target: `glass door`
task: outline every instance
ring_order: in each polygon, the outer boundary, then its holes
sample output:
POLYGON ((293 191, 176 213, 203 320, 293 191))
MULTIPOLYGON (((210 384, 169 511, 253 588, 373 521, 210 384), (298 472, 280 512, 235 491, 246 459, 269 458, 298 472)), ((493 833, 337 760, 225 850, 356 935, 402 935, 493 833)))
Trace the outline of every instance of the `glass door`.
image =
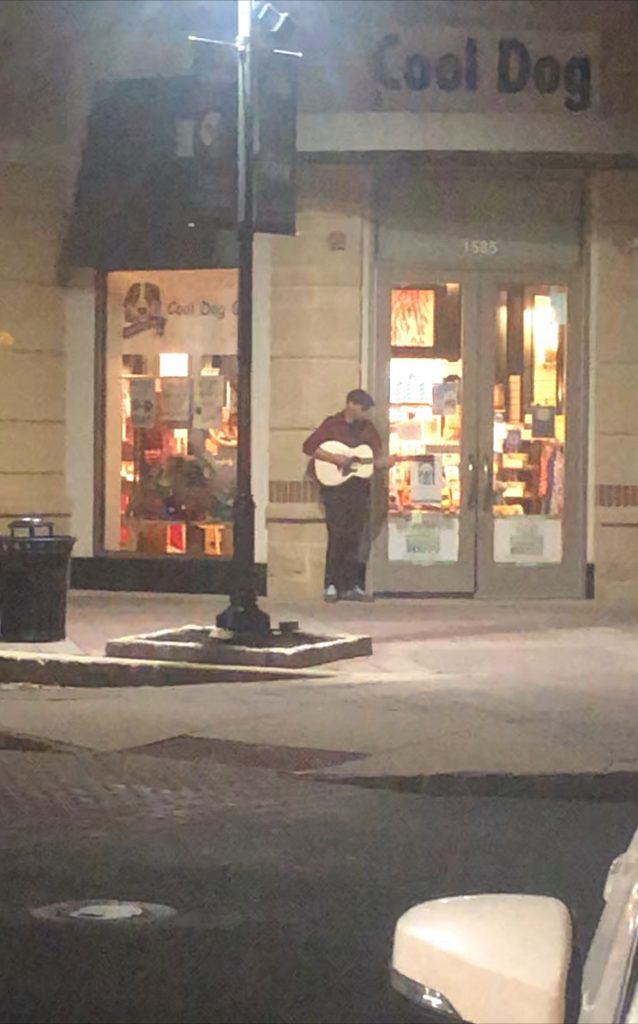
POLYGON ((475 543, 478 496, 478 463, 476 451, 478 323, 477 284, 467 275, 393 268, 379 271, 375 384, 379 426, 386 424, 388 451, 399 460, 386 474, 377 475, 373 504, 372 582, 375 592, 473 594, 475 587, 475 543))
POLYGON ((385 428, 389 453, 398 457, 395 467, 375 479, 372 525, 372 586, 377 593, 473 595, 494 599, 581 597, 585 594, 585 512, 586 508, 584 356, 579 276, 562 273, 516 274, 405 271, 395 268, 380 271, 374 391, 377 399, 378 425, 385 428))
POLYGON ((585 494, 583 354, 579 319, 580 299, 576 281, 562 275, 544 273, 541 277, 481 275, 481 351, 479 385, 479 461, 477 575, 477 595, 493 598, 576 597, 585 595, 585 494))

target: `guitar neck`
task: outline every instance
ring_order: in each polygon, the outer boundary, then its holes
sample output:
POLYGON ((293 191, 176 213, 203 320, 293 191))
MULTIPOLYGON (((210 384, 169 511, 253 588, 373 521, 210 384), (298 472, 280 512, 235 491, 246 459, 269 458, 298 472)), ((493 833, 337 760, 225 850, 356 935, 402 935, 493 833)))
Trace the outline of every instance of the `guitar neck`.
MULTIPOLYGON (((408 455, 404 456, 399 456, 394 460, 397 462, 409 462, 430 461, 433 457, 430 455, 408 455)), ((374 458, 357 458, 356 459, 357 464, 363 465, 367 464, 371 464, 375 462, 374 458)))

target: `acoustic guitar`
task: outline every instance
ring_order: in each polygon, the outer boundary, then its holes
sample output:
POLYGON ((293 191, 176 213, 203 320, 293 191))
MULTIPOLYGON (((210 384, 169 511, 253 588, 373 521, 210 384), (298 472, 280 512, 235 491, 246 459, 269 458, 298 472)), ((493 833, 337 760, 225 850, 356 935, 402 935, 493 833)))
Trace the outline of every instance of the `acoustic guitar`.
MULTIPOLYGON (((328 441, 320 444, 320 450, 333 454, 347 455, 348 463, 343 467, 314 458, 314 466, 317 479, 322 486, 329 487, 340 486, 353 476, 368 480, 374 473, 375 456, 369 445, 362 444, 352 448, 339 441, 328 441)), ((409 455, 411 456, 393 457, 394 461, 422 461, 427 460, 428 456, 409 455)))

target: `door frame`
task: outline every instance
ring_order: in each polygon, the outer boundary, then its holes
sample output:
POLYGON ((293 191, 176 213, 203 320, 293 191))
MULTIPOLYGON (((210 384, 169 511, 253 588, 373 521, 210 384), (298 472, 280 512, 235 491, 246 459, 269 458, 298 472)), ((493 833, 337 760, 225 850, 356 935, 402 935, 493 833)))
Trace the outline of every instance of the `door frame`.
POLYGON ((373 356, 370 360, 370 388, 377 402, 382 438, 387 442, 388 426, 390 347, 388 325, 390 288, 458 281, 462 291, 463 425, 461 440, 461 510, 459 558, 457 565, 414 565, 388 562, 387 499, 387 478, 378 474, 373 488, 371 582, 375 594, 475 597, 488 599, 579 598, 586 597, 587 463, 588 382, 584 266, 533 265, 510 271, 476 267, 456 270, 430 264, 378 262, 375 269, 373 356), (493 518, 486 500, 486 490, 491 496, 495 316, 499 288, 516 284, 565 284, 568 288, 569 329, 566 366, 566 418, 568 453, 565 480, 565 510, 563 516, 563 558, 562 563, 532 566, 493 563, 493 518), (465 339, 471 329, 470 317, 476 325, 476 344, 470 345, 465 339), (425 575, 427 586, 418 585, 425 575))

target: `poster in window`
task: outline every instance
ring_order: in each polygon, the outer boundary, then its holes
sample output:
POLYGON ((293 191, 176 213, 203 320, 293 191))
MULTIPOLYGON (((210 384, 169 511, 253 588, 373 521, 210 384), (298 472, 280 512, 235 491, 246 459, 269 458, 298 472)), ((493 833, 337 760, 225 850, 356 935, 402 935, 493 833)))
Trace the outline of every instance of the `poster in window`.
POLYGON ((155 425, 156 415, 156 402, 155 379, 147 377, 131 378, 129 382, 130 394, 130 406, 132 427, 142 429, 150 429, 155 425))
POLYGON ((558 326, 563 326, 567 325, 567 289, 558 287, 550 287, 550 300, 554 321, 558 326))
POLYGON ((532 410, 532 434, 534 438, 553 438, 555 435, 555 424, 556 410, 555 406, 547 406, 535 405, 532 410))
POLYGON ((388 557, 391 562, 406 562, 417 564, 453 563, 458 560, 459 540, 459 522, 457 517, 448 517, 435 514, 414 511, 409 517, 400 519, 391 519, 388 524, 388 557))
POLYGON ((426 349, 434 347, 434 314, 435 292, 431 289, 398 288, 391 291, 391 347, 426 349))
POLYGON ((191 409, 191 379, 186 377, 167 378, 162 378, 161 403, 161 419, 164 424, 173 428, 186 428, 190 427, 191 409))
POLYGON ((460 400, 459 380, 453 380, 433 385, 432 391, 433 399, 433 415, 451 416, 456 414, 460 400))
POLYGON ((226 379, 221 376, 204 375, 196 379, 193 409, 193 429, 203 429, 220 428, 222 421, 222 409, 224 402, 226 379))
POLYGON ((413 502, 440 502, 442 494, 442 465, 440 456, 432 455, 411 463, 411 496, 413 502))
POLYGON ((560 520, 541 516, 528 517, 510 516, 502 519, 494 519, 494 559, 496 563, 531 564, 553 564, 560 563, 562 559, 562 525, 560 520))

